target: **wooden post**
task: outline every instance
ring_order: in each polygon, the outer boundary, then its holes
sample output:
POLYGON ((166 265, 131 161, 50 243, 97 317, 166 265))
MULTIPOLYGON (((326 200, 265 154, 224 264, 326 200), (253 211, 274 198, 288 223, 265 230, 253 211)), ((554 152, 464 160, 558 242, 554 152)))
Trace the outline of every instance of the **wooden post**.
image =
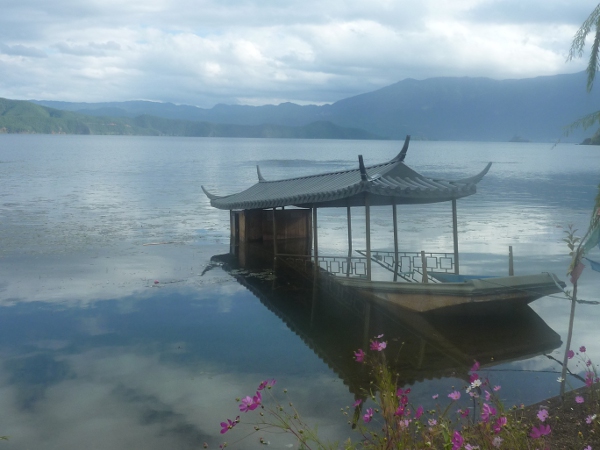
POLYGON ((272 220, 273 234, 273 244, 274 258, 276 258, 278 252, 277 249, 277 236, 276 215, 276 209, 277 208, 273 207, 273 216, 272 220))
POLYGON ((399 264, 398 245, 397 217, 397 207, 395 202, 392 206, 393 212, 393 225, 394 247, 395 257, 394 270, 394 274, 393 281, 397 281, 399 264))
POLYGON ((454 254, 455 274, 459 275, 459 258, 458 241, 457 218, 457 210, 456 199, 452 199, 452 209, 453 231, 454 254))
POLYGON ((509 267, 508 271, 509 276, 514 276, 513 254, 513 247, 511 246, 509 246, 509 267))
POLYGON ((352 239, 351 216, 351 207, 347 205, 347 217, 348 239, 348 247, 347 268, 346 273, 347 277, 349 277, 351 272, 351 266, 352 260, 351 262, 352 252, 352 239))
POLYGON ((317 208, 313 206, 312 212, 313 210, 313 232, 314 260, 315 271, 319 270, 318 269, 318 243, 317 222, 317 208))
POLYGON ((366 232, 366 250, 367 256, 366 254, 367 262, 367 278, 370 282, 371 278, 371 253, 370 230, 370 210, 369 197, 367 192, 365 195, 365 210, 366 232))
POLYGON ((428 282, 427 261, 424 251, 421 251, 422 268, 423 274, 422 279, 422 283, 423 283, 427 284, 428 282))

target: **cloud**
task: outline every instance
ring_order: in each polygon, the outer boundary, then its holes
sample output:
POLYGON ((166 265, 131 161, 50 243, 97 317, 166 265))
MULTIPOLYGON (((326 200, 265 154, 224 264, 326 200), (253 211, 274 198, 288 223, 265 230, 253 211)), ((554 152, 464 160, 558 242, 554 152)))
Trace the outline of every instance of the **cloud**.
POLYGON ((7 45, 0 43, 0 52, 6 55, 19 56, 38 58, 46 58, 48 54, 38 49, 33 47, 29 47, 19 44, 12 46, 7 45))
POLYGON ((116 0, 80 2, 65 0, 49 3, 36 0, 26 0, 6 7, 0 20, 3 44, 0 48, 0 74, 14 74, 0 80, 0 96, 12 98, 39 98, 76 101, 99 101, 145 99, 210 107, 218 103, 259 103, 266 100, 322 104, 379 88, 408 77, 421 79, 439 76, 485 76, 495 78, 517 78, 580 71, 585 61, 565 63, 570 42, 578 26, 595 6, 591 3, 573 6, 562 0, 523 3, 488 0, 464 0, 447 3, 431 0, 397 2, 382 0, 367 3, 361 0, 323 2, 291 0, 278 2, 191 0, 156 0, 121 2, 116 0), (17 61, 16 54, 30 57, 17 61))

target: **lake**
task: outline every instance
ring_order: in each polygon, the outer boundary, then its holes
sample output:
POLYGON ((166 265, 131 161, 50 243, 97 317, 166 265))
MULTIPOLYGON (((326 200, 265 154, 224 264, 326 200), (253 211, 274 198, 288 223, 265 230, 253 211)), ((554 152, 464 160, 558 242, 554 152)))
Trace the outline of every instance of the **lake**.
MULTIPOLYGON (((318 424, 323 437, 340 440, 353 434, 340 409, 352 404, 365 380, 352 362, 352 352, 362 339, 361 319, 333 303, 311 314, 308 290, 273 272, 251 273, 229 264, 229 212, 211 208, 200 187, 224 196, 255 184, 257 163, 265 179, 278 179, 356 167, 361 153, 367 165, 387 161, 398 153, 403 142, 83 136, 0 135, 0 435, 9 435, 11 449, 168 449, 217 448, 223 440, 218 423, 239 413, 236 398, 252 395, 261 380, 276 378, 275 392, 287 388, 289 397, 309 424, 318 424)), ((508 269, 508 247, 513 246, 515 274, 554 272, 570 286, 565 275, 569 260, 564 231, 570 222, 584 234, 600 180, 600 151, 595 147, 564 144, 448 142, 414 141, 410 146, 405 163, 424 175, 451 179, 476 175, 491 160, 492 168, 479 184, 477 194, 458 201, 458 225, 462 273, 505 274, 508 269)), ((445 400, 452 387, 465 386, 468 355, 485 355, 483 372, 499 386, 506 405, 535 403, 558 393, 562 358, 571 304, 560 294, 533 301, 530 316, 495 322, 452 317, 422 322, 380 312, 371 325, 400 347, 397 370, 412 389, 412 402, 433 406, 433 393, 445 400)), ((398 207, 400 244, 409 251, 452 251, 451 209, 449 204, 398 207)), ((577 304, 573 348, 585 345, 595 365, 600 362, 599 298, 600 274, 587 268, 580 279, 579 297, 590 302, 577 304)), ((347 249, 346 209, 319 210, 319 253, 343 256, 347 249)), ((390 207, 372 209, 372 247, 383 251, 393 247, 390 207)), ((249 436, 237 448, 263 448, 257 438, 264 437, 275 448, 297 448, 289 435, 266 433, 249 436)), ((364 214, 353 208, 353 248, 364 247, 364 214)), ((575 377, 568 377, 572 388, 582 385, 575 377)), ((589 255, 600 262, 599 249, 589 255)), ((235 436, 225 435, 231 445, 235 436)))

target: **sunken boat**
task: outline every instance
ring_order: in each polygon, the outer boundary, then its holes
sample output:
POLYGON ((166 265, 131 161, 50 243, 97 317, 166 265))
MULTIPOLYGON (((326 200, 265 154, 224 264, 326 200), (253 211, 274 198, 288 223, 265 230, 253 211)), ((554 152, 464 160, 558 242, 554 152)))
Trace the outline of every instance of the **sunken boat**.
POLYGON ((390 304, 418 313, 440 312, 466 314, 471 313, 484 314, 525 306, 536 299, 563 291, 564 285, 554 274, 548 273, 515 276, 510 268, 508 276, 481 276, 461 273, 458 246, 457 215, 457 200, 475 194, 477 186, 491 168, 491 162, 479 173, 471 177, 455 180, 432 178, 421 175, 404 163, 410 140, 408 135, 399 154, 387 162, 368 166, 364 164, 362 155, 358 155, 358 168, 273 181, 265 179, 257 165, 258 182, 244 191, 224 196, 215 195, 201 186, 213 207, 230 211, 231 243, 243 255, 245 246, 249 243, 261 242, 272 247, 272 258, 285 261, 303 271, 313 272, 315 276, 330 277, 339 285, 353 289, 375 302, 390 304), (408 252, 400 249, 398 239, 397 207, 404 205, 450 202, 452 209, 453 253, 408 252), (318 243, 318 212, 319 208, 345 208, 348 226, 348 256, 332 256, 320 254, 318 243), (371 217, 370 210, 371 206, 391 206, 394 246, 392 251, 375 251, 371 249, 371 217), (365 249, 352 250, 351 210, 356 207, 365 209, 365 249), (374 277, 374 265, 384 268, 389 276, 387 280, 374 277))

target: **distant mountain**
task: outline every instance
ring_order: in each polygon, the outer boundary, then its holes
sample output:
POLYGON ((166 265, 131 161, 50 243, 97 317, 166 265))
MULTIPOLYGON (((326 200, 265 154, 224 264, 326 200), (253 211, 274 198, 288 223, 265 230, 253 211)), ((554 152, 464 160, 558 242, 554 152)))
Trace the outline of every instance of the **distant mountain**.
MULTIPOLYGON (((214 123, 167 119, 146 114, 135 117, 118 117, 86 115, 79 112, 62 110, 39 105, 31 102, 0 99, 0 133, 87 134, 146 135, 194 136, 199 137, 242 137, 275 138, 334 139, 380 139, 376 135, 362 130, 344 127, 324 121, 319 121, 296 127, 270 124, 258 125, 214 124, 214 123)), ((104 107, 103 111, 108 112, 104 107)))
MULTIPOLYGON (((316 106, 301 106, 289 103, 262 106, 218 105, 210 109, 164 103, 138 101, 107 103, 76 103, 35 101, 41 105, 93 115, 107 115, 123 117, 134 117, 145 114, 172 119, 210 122, 215 124, 304 126, 317 121, 327 121, 339 126, 364 130, 370 133, 399 140, 409 133, 416 138, 436 140, 462 140, 507 141, 516 135, 531 141, 552 142, 563 137, 563 128, 579 118, 600 108, 600 92, 586 93, 586 73, 581 73, 512 80, 494 80, 487 78, 433 78, 420 81, 407 79, 375 91, 344 99, 330 105, 316 106)), ((571 136, 571 140, 581 140, 587 134, 579 130, 571 136)))

